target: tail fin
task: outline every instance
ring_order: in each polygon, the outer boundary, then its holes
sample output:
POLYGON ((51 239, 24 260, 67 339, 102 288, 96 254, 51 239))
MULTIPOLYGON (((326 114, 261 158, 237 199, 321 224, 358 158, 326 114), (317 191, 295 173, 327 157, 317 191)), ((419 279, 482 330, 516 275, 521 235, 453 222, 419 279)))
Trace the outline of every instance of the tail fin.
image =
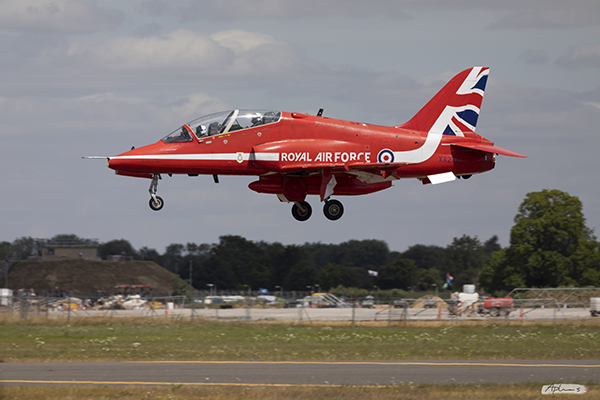
POLYGON ((454 136, 464 136, 462 132, 475 130, 489 72, 489 67, 474 67, 461 72, 454 77, 411 119, 400 127, 407 129, 454 136))

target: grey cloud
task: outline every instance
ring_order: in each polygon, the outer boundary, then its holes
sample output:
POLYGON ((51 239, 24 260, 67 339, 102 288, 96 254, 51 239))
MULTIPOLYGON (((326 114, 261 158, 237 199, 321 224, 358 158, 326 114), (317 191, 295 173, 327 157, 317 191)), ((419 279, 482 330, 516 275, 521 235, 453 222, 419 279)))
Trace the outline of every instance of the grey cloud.
POLYGON ((76 0, 2 0, 0 4, 0 23, 4 29, 20 32, 32 32, 43 33, 47 32, 66 33, 87 33, 106 30, 118 27, 122 24, 124 17, 120 11, 102 8, 93 3, 76 0))
POLYGON ((557 64, 562 67, 569 68, 578 69, 591 68, 595 69, 600 68, 600 44, 593 45, 585 44, 581 44, 570 48, 570 49, 557 60, 557 64))
POLYGON ((513 28, 522 29, 528 28, 539 29, 554 29, 577 28, 584 26, 594 26, 600 24, 600 3, 593 1, 582 1, 564 2, 548 1, 544 2, 531 3, 525 2, 520 5, 515 5, 512 9, 506 10, 506 14, 502 16, 489 27, 493 29, 509 29, 513 28))
POLYGON ((549 58, 546 52, 542 50, 528 50, 520 55, 519 59, 523 61, 527 64, 534 65, 539 65, 548 64, 549 58))
POLYGON ((140 4, 139 9, 142 13, 157 17, 170 16, 183 21, 218 20, 223 21, 278 18, 287 19, 298 19, 310 17, 326 17, 330 16, 341 17, 345 16, 356 17, 363 17, 376 16, 394 19, 398 21, 404 21, 413 19, 410 15, 403 11, 403 2, 384 0, 374 0, 367 2, 356 0, 332 1, 310 0, 299 1, 291 0, 260 0, 251 2, 244 0, 212 0, 199 2, 191 0, 145 0, 140 4))

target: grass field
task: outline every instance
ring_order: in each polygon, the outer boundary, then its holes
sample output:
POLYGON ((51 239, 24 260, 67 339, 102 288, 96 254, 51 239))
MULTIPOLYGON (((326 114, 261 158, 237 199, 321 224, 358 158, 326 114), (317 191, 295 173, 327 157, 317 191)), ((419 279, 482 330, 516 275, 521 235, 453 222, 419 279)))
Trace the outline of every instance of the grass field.
POLYGON ((583 324, 565 323, 556 325, 530 324, 515 325, 431 323, 418 326, 371 326, 301 325, 230 322, 209 322, 205 320, 112 319, 72 319, 68 325, 63 321, 41 319, 24 322, 17 319, 5 318, 0 321, 0 358, 5 362, 50 361, 91 361, 194 360, 215 361, 224 360, 303 361, 318 360, 322 361, 448 359, 600 359, 600 324, 595 321, 583 324))
MULTIPOLYGON (((482 384, 475 385, 431 385, 372 387, 335 387, 331 388, 291 387, 280 388, 264 387, 208 387, 204 388, 176 387, 164 388, 144 387, 6 387, 0 394, 0 398, 7 399, 30 400, 107 400, 111 399, 132 400, 189 400, 204 399, 223 400, 227 399, 254 400, 275 400, 279 399, 312 400, 330 399, 343 400, 363 400, 367 399, 388 400, 404 399, 411 400, 437 400, 470 399, 502 400, 517 399, 525 400, 562 398, 561 395, 541 395, 541 384, 492 385, 482 384)), ((591 399, 600 397, 600 387, 596 385, 586 385, 587 394, 574 396, 578 399, 591 399)))
MULTIPOLYGON (((437 322, 408 326, 355 326, 328 324, 301 325, 260 323, 192 321, 180 319, 71 319, 69 324, 59 320, 33 319, 27 322, 8 316, 0 316, 0 361, 6 362, 188 360, 208 361, 229 360, 251 360, 278 361, 283 360, 314 361, 462 359, 466 360, 489 359, 600 359, 600 323, 524 324, 501 324, 437 322)), ((541 395, 541 383, 506 385, 404 385, 384 387, 180 387, 34 387, 0 387, 0 398, 29 400, 40 399, 195 399, 199 398, 222 399, 356 399, 375 398, 379 400, 396 399, 544 399, 556 397, 541 395)), ((588 393, 576 398, 600 398, 600 385, 587 384, 588 393)))

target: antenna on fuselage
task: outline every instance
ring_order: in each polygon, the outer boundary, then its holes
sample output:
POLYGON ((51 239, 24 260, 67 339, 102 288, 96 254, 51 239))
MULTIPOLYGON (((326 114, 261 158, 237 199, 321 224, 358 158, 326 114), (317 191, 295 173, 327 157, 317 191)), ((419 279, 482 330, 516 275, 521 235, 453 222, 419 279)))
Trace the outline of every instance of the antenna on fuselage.
POLYGON ((324 109, 322 108, 320 108, 316 116, 318 117, 322 117, 324 109))

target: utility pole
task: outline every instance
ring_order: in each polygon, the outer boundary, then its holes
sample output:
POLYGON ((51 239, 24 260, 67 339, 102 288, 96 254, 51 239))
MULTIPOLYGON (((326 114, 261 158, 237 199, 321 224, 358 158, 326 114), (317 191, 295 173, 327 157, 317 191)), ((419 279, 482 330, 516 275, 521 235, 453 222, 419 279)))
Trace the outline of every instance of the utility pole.
POLYGON ((192 295, 193 285, 192 286, 193 270, 193 263, 191 259, 189 262, 189 295, 191 303, 191 318, 189 319, 193 320, 194 316, 195 308, 195 296, 192 295))

